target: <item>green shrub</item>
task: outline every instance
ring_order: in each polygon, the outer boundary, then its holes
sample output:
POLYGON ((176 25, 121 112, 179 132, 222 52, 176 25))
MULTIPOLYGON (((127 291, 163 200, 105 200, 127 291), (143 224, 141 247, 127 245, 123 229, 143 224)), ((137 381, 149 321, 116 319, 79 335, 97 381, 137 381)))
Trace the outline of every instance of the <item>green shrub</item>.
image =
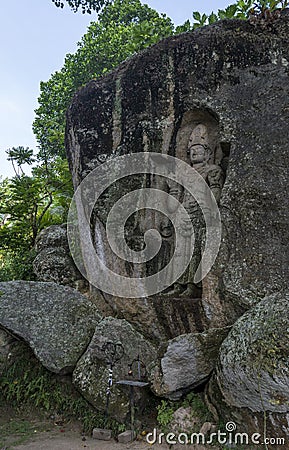
POLYGON ((199 418, 201 422, 211 421, 212 417, 203 399, 202 394, 191 392, 183 399, 176 402, 161 400, 161 402, 157 408, 157 421, 163 431, 168 431, 168 428, 173 417, 174 412, 181 407, 185 408, 190 407, 192 408, 192 416, 199 418))
POLYGON ((175 411, 174 406, 172 403, 161 399, 161 403, 158 405, 157 410, 157 421, 160 426, 161 426, 162 430, 166 430, 172 420, 174 411, 175 411))
POLYGON ((65 382, 61 381, 61 377, 54 374, 45 369, 28 350, 27 353, 22 355, 21 359, 17 359, 11 366, 7 368, 4 374, 0 380, 0 391, 3 399, 9 402, 9 404, 15 407, 24 406, 32 406, 46 411, 50 413, 55 413, 63 415, 67 418, 71 418, 82 421, 84 432, 90 432, 95 427, 108 427, 116 433, 123 430, 123 425, 112 419, 107 420, 103 414, 95 410, 74 388, 70 382, 65 382))
POLYGON ((5 282, 3 281, 21 280, 32 281, 36 279, 33 269, 32 263, 35 257, 35 250, 25 250, 23 251, 0 251, 0 281, 5 282))

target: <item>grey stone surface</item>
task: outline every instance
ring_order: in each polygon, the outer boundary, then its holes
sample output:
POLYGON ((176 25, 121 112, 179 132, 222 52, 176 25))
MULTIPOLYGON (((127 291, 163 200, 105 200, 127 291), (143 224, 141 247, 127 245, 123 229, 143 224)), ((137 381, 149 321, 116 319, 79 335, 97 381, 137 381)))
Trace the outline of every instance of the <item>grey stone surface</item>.
MULTIPOLYGON (((105 357, 105 353, 101 350, 103 345, 109 341, 116 343, 120 342, 123 344, 124 352, 123 356, 115 365, 113 369, 113 383, 111 391, 109 414, 114 417, 120 420, 124 420, 129 412, 129 386, 118 386, 115 382, 125 379, 134 379, 138 376, 135 363, 133 376, 129 377, 129 365, 139 355, 144 364, 147 366, 156 358, 156 348, 151 344, 128 323, 124 320, 109 317, 103 319, 96 327, 94 335, 86 352, 80 359, 73 373, 73 381, 75 385, 85 398, 99 410, 104 411, 106 406, 106 393, 108 384, 109 372, 107 363, 105 357)), ((136 404, 141 410, 147 394, 146 388, 139 389, 135 388, 135 400, 136 404)))
POLYGON ((180 398, 190 390, 202 384, 207 381, 216 364, 219 348, 222 342, 228 334, 230 327, 222 329, 210 329, 209 331, 198 334, 187 334, 179 336, 168 342, 163 352, 163 356, 153 366, 151 370, 150 377, 153 391, 160 396, 175 400, 180 398))
POLYGON ((39 281, 50 282, 54 282, 58 284, 67 285, 80 290, 84 291, 88 289, 88 285, 76 267, 70 255, 67 237, 66 224, 60 225, 52 225, 42 230, 37 237, 35 247, 37 254, 33 262, 33 269, 39 281))
MULTIPOLYGON (((66 148, 75 188, 95 168, 103 162, 118 155, 147 151, 171 155, 190 163, 187 151, 192 131, 198 123, 205 125, 208 135, 204 141, 213 149, 210 162, 222 168, 224 176, 219 205, 222 222, 222 240, 219 255, 209 275, 184 299, 172 290, 171 297, 164 297, 136 299, 119 298, 104 294, 106 301, 115 314, 128 321, 149 340, 165 343, 166 350, 156 365, 152 378, 154 392, 172 398, 177 398, 189 389, 207 379, 214 367, 219 346, 210 347, 208 342, 202 343, 197 336, 208 336, 216 329, 224 329, 265 298, 268 306, 276 301, 274 295, 288 285, 289 273, 289 226, 288 190, 289 92, 289 49, 288 45, 289 15, 287 9, 279 19, 266 26, 254 25, 247 21, 228 20, 184 34, 166 39, 121 64, 119 68, 99 80, 92 80, 76 94, 67 113, 66 148), (206 350, 213 348, 209 358, 206 350)), ((241 408, 247 411, 250 401, 256 409, 256 420, 260 429, 263 418, 256 383, 263 382, 266 407, 278 429, 289 429, 285 411, 287 398, 287 364, 284 372, 273 378, 265 370, 260 380, 252 375, 250 362, 245 351, 250 342, 251 331, 244 325, 244 335, 226 356, 222 353, 224 360, 228 359, 228 368, 218 372, 227 389, 215 382, 209 385, 216 390, 207 394, 217 398, 220 405, 224 389, 226 402, 232 401, 232 407, 242 423, 241 408), (241 375, 249 383, 235 405, 241 375), (248 361, 248 371, 238 362, 235 373, 233 369, 238 353, 248 361), (264 386, 270 386, 278 393, 270 398, 264 386)), ((117 258, 113 259, 107 245, 104 226, 108 212, 116 201, 131 188, 138 188, 142 184, 127 180, 108 191, 95 210, 95 223, 104 259, 112 270, 123 272, 129 277, 135 275, 137 269, 117 258)), ((171 253, 171 241, 156 215, 153 222, 158 230, 163 232, 163 246, 158 257, 141 268, 143 275, 156 271, 168 260, 171 253)), ((136 216, 128 231, 130 243, 142 244, 145 220, 136 216)), ((257 332, 268 343, 268 330, 265 326, 257 332)), ((288 357, 284 346, 277 351, 281 360, 288 357)), ((146 180, 146 187, 154 187, 152 178, 146 180)), ((228 417, 226 403, 220 414, 228 417)), ((259 324, 257 315, 251 325, 255 331, 254 321, 259 324)), ((249 415, 246 411, 246 424, 249 428, 249 415)), ((160 189, 170 191, 160 184, 160 189)))
POLYGON ((221 347, 220 354, 215 376, 210 383, 209 396, 211 403, 222 416, 229 417, 239 417, 239 423, 257 423, 262 431, 265 410, 268 416, 267 421, 275 436, 289 434, 288 420, 289 416, 289 349, 288 345, 289 339, 289 292, 282 292, 267 297, 238 320, 234 325, 221 347))
POLYGON ((166 298, 161 296, 139 299, 129 299, 105 295, 106 302, 113 312, 118 317, 126 320, 133 325, 135 329, 145 336, 149 340, 153 342, 157 346, 161 343, 183 334, 202 332, 208 326, 206 316, 202 304, 201 299, 181 298, 166 298))
POLYGON ((124 444, 126 444, 132 442, 135 438, 135 433, 133 431, 129 430, 126 431, 118 435, 118 442, 124 444))
POLYGON ((26 346, 24 342, 22 342, 6 330, 0 328, 0 377, 8 367, 14 363, 17 358, 21 355, 23 351, 26 346))
POLYGON ((42 230, 38 235, 36 240, 35 247, 36 251, 39 252, 44 250, 48 248, 68 248, 67 235, 66 228, 66 224, 59 225, 52 225, 42 230))
MULTIPOLYGON (((125 62, 116 70, 97 81, 92 81, 76 94, 67 114, 66 147, 75 187, 94 168, 107 158, 115 155, 139 151, 152 151, 172 154, 187 161, 186 148, 192 125, 199 121, 217 124, 215 142, 221 147, 224 157, 223 166, 228 166, 220 203, 223 226, 223 238, 220 256, 211 275, 211 283, 203 282, 203 303, 209 320, 214 327, 232 323, 247 309, 267 295, 280 290, 288 278, 288 198, 287 194, 288 176, 288 75, 289 53, 287 40, 289 15, 284 14, 267 28, 255 26, 245 21, 230 20, 167 39, 125 62)), ((107 300, 126 319, 130 314, 129 300, 120 304, 107 296, 107 300)), ((114 201, 112 192, 105 205, 109 208, 114 201)))
POLYGON ((92 434, 93 439, 101 440, 105 441, 109 441, 112 437, 112 431, 107 429, 94 428, 92 434))
POLYGON ((190 434, 194 430, 199 429, 201 425, 200 419, 194 415, 194 410, 190 407, 181 407, 174 411, 172 419, 169 426, 170 431, 171 431, 177 435, 180 433, 186 433, 190 434))
POLYGON ((217 427, 216 424, 214 424, 210 422, 205 422, 200 429, 200 433, 206 435, 208 435, 209 431, 211 433, 215 432, 217 427))
POLYGON ((37 357, 46 368, 57 373, 70 373, 87 347, 94 332, 95 327, 101 318, 95 306, 77 291, 69 287, 59 286, 54 283, 15 281, 0 283, 0 325, 26 341, 32 349, 37 357))

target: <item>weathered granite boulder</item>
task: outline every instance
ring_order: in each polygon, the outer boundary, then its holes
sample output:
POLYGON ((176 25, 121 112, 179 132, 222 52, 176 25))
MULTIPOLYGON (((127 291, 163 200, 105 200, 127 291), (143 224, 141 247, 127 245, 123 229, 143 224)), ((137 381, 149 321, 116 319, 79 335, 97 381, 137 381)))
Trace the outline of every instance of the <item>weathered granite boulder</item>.
POLYGON ((38 234, 35 245, 36 251, 39 252, 48 248, 64 248, 69 250, 67 239, 66 224, 60 225, 52 225, 44 229, 38 234))
POLYGON ((219 347, 229 332, 230 327, 226 327, 222 329, 211 329, 206 332, 195 334, 187 334, 179 336, 169 341, 162 351, 162 355, 154 365, 152 365, 150 376, 153 391, 157 395, 174 400, 178 399, 191 390, 201 385, 208 380, 215 366, 217 360, 219 347))
MULTIPOLYGON (((288 44, 289 14, 286 10, 280 18, 263 27, 245 21, 229 20, 166 39, 120 65, 118 69, 98 80, 91 81, 76 94, 67 113, 66 148, 75 189, 96 168, 120 155, 155 151, 163 156, 156 161, 166 161, 165 156, 171 155, 195 167, 193 147, 197 147, 202 157, 203 178, 212 190, 219 205, 222 223, 222 240, 218 257, 210 273, 199 283, 193 284, 191 265, 178 282, 168 286, 165 294, 131 299, 103 293, 105 299, 116 315, 132 323, 135 329, 151 341, 163 343, 166 349, 157 363, 152 377, 154 392, 175 399, 208 378, 214 366, 223 335, 212 345, 212 337, 216 330, 220 333, 266 296, 266 303, 275 302, 274 293, 278 292, 287 284, 289 275, 288 226, 289 213, 287 192, 289 156, 288 150, 289 132, 289 48, 288 44)), ((172 254, 173 242, 171 224, 161 219, 156 213, 141 212, 130 217, 125 225, 126 240, 134 251, 142 249, 145 230, 155 228, 163 239, 158 256, 139 267, 112 255, 109 249, 105 226, 109 211, 124 194, 142 187, 158 189, 175 196, 184 208, 198 211, 185 201, 186 192, 175 185, 151 175, 138 180, 126 178, 107 189, 94 208, 91 225, 96 250, 111 271, 123 274, 128 278, 144 277, 158 271, 167 264, 172 254)), ((223 366, 218 369, 223 385, 212 381, 210 395, 221 406, 222 390, 228 392, 224 408, 219 407, 222 417, 233 420, 244 411, 245 423, 249 423, 249 406, 228 402, 239 382, 238 373, 248 382, 247 398, 257 399, 258 385, 246 352, 240 352, 237 345, 233 345, 231 354, 222 350, 222 358, 228 358, 228 373, 223 366), (232 370, 239 351, 248 363, 248 373, 238 365, 232 370), (230 417, 225 413, 227 405, 234 414, 230 417), (234 381, 229 385, 229 374, 234 381)), ((280 419, 286 430, 285 411, 287 398, 281 395, 287 374, 278 373, 277 379, 268 380, 266 369, 260 378, 277 392, 270 397, 268 390, 266 407, 275 421, 280 419), (278 404, 270 406, 270 399, 278 404)), ((244 346, 251 349, 249 326, 244 326, 244 346)), ((261 420, 262 412, 257 408, 251 423, 261 420)), ((180 220, 179 231, 189 234, 187 224, 180 220)), ((269 343, 270 332, 264 324, 264 334, 259 335, 269 343)), ((200 241, 202 227, 193 225, 200 241)), ((187 250, 186 246, 179 253, 179 262, 187 250)), ((280 359, 288 355, 282 345, 280 359)), ((191 222, 198 215, 191 212, 191 222)), ((93 391, 97 393, 101 389, 96 385, 93 391)), ((87 213, 84 205, 82 218, 87 213)))
MULTIPOLYGON (((223 229, 222 243, 219 256, 209 276, 204 280, 198 295, 201 300, 207 320, 203 330, 230 325, 248 309, 266 296, 280 290, 288 280, 288 187, 289 93, 288 73, 289 61, 288 34, 289 30, 289 14, 285 11, 280 18, 266 26, 259 27, 246 21, 229 20, 166 39, 121 64, 119 68, 99 80, 90 82, 75 95, 67 115, 66 148, 75 188, 95 167, 115 156, 136 152, 151 151, 174 156, 190 163, 187 151, 192 130, 199 124, 206 130, 204 139, 212 151, 211 163, 222 170, 224 182, 220 198, 220 207, 223 229)), ((138 316, 138 311, 143 308, 143 300, 132 302, 129 298, 119 301, 112 296, 104 294, 112 309, 128 320, 134 319, 134 326, 145 331, 144 315, 138 316)), ((98 218, 100 230, 105 221, 105 211, 110 208, 125 190, 124 182, 114 190, 110 190, 103 199, 98 218)), ((168 229, 162 228, 165 244, 160 257, 160 264, 167 262, 169 244, 168 229)), ((136 218, 132 228, 131 240, 139 240, 140 219, 136 218)), ((153 304, 150 299, 144 304, 154 315, 153 304)), ((168 337, 158 329, 154 334, 166 341, 168 337)), ((159 264, 155 262, 147 266, 148 271, 159 264)), ((182 308, 182 302, 176 302, 175 309, 182 308)), ((131 265, 124 268, 131 276, 131 265)), ((114 268, 121 267, 121 262, 115 262, 114 268)), ((147 180, 146 187, 151 187, 152 180, 147 180)), ((102 250, 109 260, 105 245, 102 250)), ((176 333, 184 334, 181 326, 176 333)), ((191 328, 184 332, 197 332, 191 328)), ((153 334, 152 329, 147 329, 149 334, 153 334)))
POLYGON ((191 434, 197 427, 201 429, 201 422, 199 418, 195 416, 194 411, 191 407, 181 407, 174 411, 172 419, 170 423, 170 430, 177 435, 181 432, 191 434))
POLYGON ((134 328, 157 346, 161 343, 187 333, 197 333, 202 332, 208 327, 208 322, 202 306, 201 299, 165 298, 158 296, 142 299, 127 299, 105 295, 105 298, 116 316, 125 319, 132 324, 134 328))
MULTIPOLYGON (((130 393, 129 386, 120 386, 116 384, 117 381, 134 379, 138 378, 137 358, 139 357, 144 365, 141 369, 141 376, 146 379, 145 369, 156 357, 156 349, 139 333, 129 323, 124 320, 106 317, 96 326, 95 333, 86 352, 79 360, 73 374, 73 381, 75 385, 84 397, 99 410, 105 411, 106 405, 106 395, 108 384, 109 374, 108 353, 102 350, 103 345, 111 342, 117 345, 116 354, 120 359, 116 361, 113 371, 113 381, 110 398, 109 415, 119 420, 124 421, 129 412, 129 397, 130 393), (130 364, 133 363, 132 368, 133 374, 129 375, 130 364), (122 354, 120 343, 123 347, 123 352, 122 354)), ((148 392, 146 388, 135 388, 135 398, 136 406, 141 409, 144 405, 148 392)))
POLYGON ((46 368, 54 372, 63 374, 72 372, 77 362, 86 349, 94 332, 95 327, 101 319, 96 307, 77 291, 69 287, 59 286, 54 283, 38 282, 12 281, 0 283, 0 325, 28 343, 37 357, 46 368))
POLYGON ((74 263, 70 255, 67 237, 66 224, 60 225, 52 225, 42 230, 37 237, 35 247, 37 254, 33 262, 33 269, 39 281, 50 282, 54 282, 58 284, 70 286, 79 290, 82 291, 88 290, 88 286, 86 281, 80 273, 74 263))
POLYGON ((236 322, 221 347, 215 376, 210 382, 208 393, 208 400, 218 414, 224 419, 235 421, 238 425, 238 431, 246 429, 251 433, 258 432, 263 435, 264 427, 267 428, 267 435, 273 437, 284 437, 289 435, 289 349, 289 293, 284 291, 267 297, 246 313, 236 322), (267 424, 264 426, 264 414, 267 414, 267 424))

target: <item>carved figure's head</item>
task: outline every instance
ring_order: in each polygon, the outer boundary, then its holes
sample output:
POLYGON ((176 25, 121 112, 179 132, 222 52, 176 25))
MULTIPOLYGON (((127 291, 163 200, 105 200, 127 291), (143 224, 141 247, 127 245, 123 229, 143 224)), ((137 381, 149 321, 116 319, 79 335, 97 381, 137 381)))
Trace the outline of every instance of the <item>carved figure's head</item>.
POLYGON ((187 152, 190 158, 191 163, 196 164, 206 162, 208 162, 211 156, 212 151, 209 145, 208 132, 207 127, 202 124, 198 124, 193 130, 191 134, 189 139, 187 152))
POLYGON ((203 124, 199 123, 201 124, 196 125, 192 132, 190 136, 189 145, 190 147, 190 144, 199 144, 203 143, 204 144, 208 144, 208 132, 207 127, 203 124))

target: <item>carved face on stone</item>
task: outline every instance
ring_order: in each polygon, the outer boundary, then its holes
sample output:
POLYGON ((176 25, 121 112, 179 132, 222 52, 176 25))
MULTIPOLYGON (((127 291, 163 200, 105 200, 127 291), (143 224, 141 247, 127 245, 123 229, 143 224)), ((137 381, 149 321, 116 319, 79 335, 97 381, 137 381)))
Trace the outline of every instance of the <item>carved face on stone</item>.
POLYGON ((198 144, 200 145, 192 145, 194 146, 190 147, 189 152, 190 162, 193 164, 205 163, 206 162, 209 160, 209 153, 208 149, 203 146, 204 145, 198 144))
POLYGON ((207 127, 202 124, 198 124, 193 130, 190 136, 188 144, 188 153, 190 158, 190 162, 193 164, 203 163, 208 161, 210 156, 210 151, 209 147, 207 127))
POLYGON ((205 125, 201 124, 198 124, 193 130, 191 134, 189 139, 188 148, 190 149, 191 146, 198 144, 209 145, 208 137, 208 133, 207 128, 205 125))

